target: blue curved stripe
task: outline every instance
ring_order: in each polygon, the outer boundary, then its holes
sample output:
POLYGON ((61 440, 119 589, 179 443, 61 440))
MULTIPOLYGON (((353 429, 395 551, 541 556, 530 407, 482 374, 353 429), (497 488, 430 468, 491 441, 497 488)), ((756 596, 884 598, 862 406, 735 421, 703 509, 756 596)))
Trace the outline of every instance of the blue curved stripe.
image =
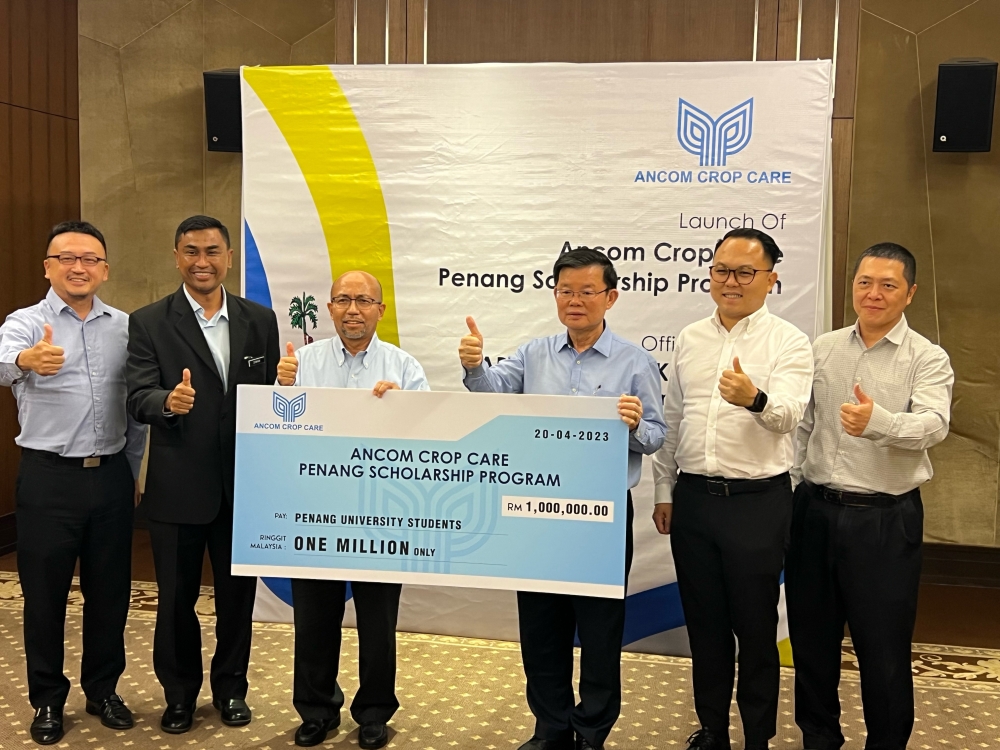
POLYGON ((244 297, 268 308, 272 307, 268 281, 257 244, 247 221, 244 224, 245 246, 244 250, 245 282, 244 297))
POLYGON ((672 583, 631 595, 626 597, 626 615, 623 639, 623 645, 627 645, 664 631, 671 630, 686 625, 677 583, 672 583))
MULTIPOLYGON (((281 601, 289 606, 293 606, 292 592, 291 587, 291 579, 285 578, 262 577, 261 580, 269 590, 277 596, 281 601)), ((349 601, 352 597, 352 589, 349 581, 346 586, 345 601, 349 601)))

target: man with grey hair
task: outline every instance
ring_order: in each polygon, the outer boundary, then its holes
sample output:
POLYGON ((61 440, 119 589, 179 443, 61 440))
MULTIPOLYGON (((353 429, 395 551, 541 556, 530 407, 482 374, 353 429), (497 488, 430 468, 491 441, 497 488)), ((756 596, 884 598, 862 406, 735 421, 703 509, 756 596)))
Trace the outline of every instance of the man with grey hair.
POLYGON ((905 749, 914 724, 913 684, 910 660, 921 565, 923 516, 919 487, 932 477, 928 449, 944 440, 948 432, 954 375, 945 351, 908 327, 904 312, 916 293, 916 264, 911 252, 894 243, 880 243, 865 250, 856 263, 853 281, 853 301, 857 324, 820 336, 814 343, 815 371, 811 401, 798 428, 796 459, 791 473, 795 488, 790 546, 786 560, 786 591, 790 634, 795 660, 795 718, 804 735, 804 747, 814 750, 836 750, 843 745, 838 690, 845 622, 849 628, 859 663, 868 748, 905 749))
MULTIPOLYGON (((380 398, 389 390, 431 390, 419 361, 401 349, 378 338, 376 329, 385 312, 381 283, 372 275, 362 271, 350 271, 335 279, 328 308, 338 334, 333 338, 309 344, 296 351, 291 343, 286 344, 287 355, 280 360, 277 370, 278 385, 371 389, 374 396, 380 398)), ((324 743, 328 732, 339 726, 344 696, 337 682, 346 591, 345 581, 292 579, 295 638, 293 704, 304 721, 295 734, 295 743, 304 748, 324 743)), ((401 584, 355 581, 350 583, 356 610, 359 641, 360 686, 351 704, 351 715, 361 725, 357 743, 363 748, 381 748, 389 742, 386 724, 400 705, 395 695, 395 633, 401 589, 401 584)))

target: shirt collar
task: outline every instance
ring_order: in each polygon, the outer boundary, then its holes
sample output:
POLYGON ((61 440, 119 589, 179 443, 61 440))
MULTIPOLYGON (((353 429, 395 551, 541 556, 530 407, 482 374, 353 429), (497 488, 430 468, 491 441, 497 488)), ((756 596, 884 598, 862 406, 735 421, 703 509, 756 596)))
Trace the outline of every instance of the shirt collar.
MULTIPOLYGON (((899 321, 883 338, 898 346, 902 344, 909 330, 908 323, 904 314, 899 321)), ((853 330, 853 335, 856 340, 863 343, 860 328, 860 320, 855 323, 853 330)))
MULTIPOLYGON (((755 329, 769 314, 766 302, 761 308, 745 318, 739 321, 734 327, 734 329, 745 323, 745 329, 748 333, 755 329)), ((716 326, 725 336, 731 332, 727 331, 722 323, 718 307, 712 317, 712 321, 716 326)))
MULTIPOLYGON (((611 356, 612 345, 614 336, 606 322, 607 321, 603 321, 603 330, 601 335, 598 339, 590 348, 607 357, 611 356)), ((561 351, 567 347, 572 348, 567 330, 556 335, 556 351, 561 351)))
MULTIPOLYGON (((199 316, 204 320, 204 307, 196 301, 188 291, 186 284, 181 284, 184 294, 196 315, 202 314, 199 316)), ((217 321, 222 318, 229 319, 228 312, 228 298, 224 287, 220 287, 222 291, 223 299, 221 308, 213 317, 212 321, 207 322, 217 321)))
MULTIPOLYGON (((348 353, 339 335, 336 335, 330 339, 337 362, 338 366, 343 366, 348 353)), ((369 353, 374 353, 381 344, 376 332, 364 351, 359 352, 357 356, 362 357, 362 364, 367 370, 369 367, 369 357, 365 356, 369 353)))
MULTIPOLYGON (((75 317, 77 314, 56 292, 51 286, 46 295, 46 301, 57 316, 65 310, 69 310, 75 317)), ((92 302, 92 309, 86 318, 89 320, 101 316, 111 314, 109 307, 95 295, 92 302)))

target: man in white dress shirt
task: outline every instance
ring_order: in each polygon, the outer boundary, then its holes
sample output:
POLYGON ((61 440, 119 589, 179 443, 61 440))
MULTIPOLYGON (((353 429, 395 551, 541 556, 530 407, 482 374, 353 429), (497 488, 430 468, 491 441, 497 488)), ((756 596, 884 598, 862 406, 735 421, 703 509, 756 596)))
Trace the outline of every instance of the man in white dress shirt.
POLYGON ((815 376, 812 399, 797 433, 797 457, 791 476, 796 484, 791 540, 786 567, 786 587, 791 641, 795 657, 795 719, 803 732, 805 749, 836 750, 845 743, 840 726, 839 684, 845 622, 848 626, 860 666, 861 690, 869 750, 904 750, 914 724, 911 648, 921 567, 923 516, 919 487, 931 478, 932 469, 927 450, 947 437, 954 375, 946 352, 908 327, 904 312, 916 292, 916 263, 911 253, 895 243, 880 243, 863 252, 855 267, 852 295, 857 324, 820 336, 815 343, 815 376))
MULTIPOLYGON (((385 311, 381 285, 373 275, 360 271, 349 271, 334 281, 328 306, 338 336, 310 344, 295 352, 291 343, 287 343, 287 356, 281 359, 276 372, 279 385, 370 389, 380 399, 388 390, 431 390, 420 363, 408 353, 378 338, 375 330, 385 311)), ((310 747, 324 742, 329 731, 339 726, 344 695, 337 682, 346 589, 345 581, 292 579, 295 637, 293 704, 304 721, 295 734, 296 745, 310 747)), ((351 705, 351 715, 360 726, 358 741, 361 748, 380 748, 388 742, 387 723, 399 706, 395 693, 395 633, 401 589, 401 584, 354 581, 352 587, 358 624, 360 685, 351 705)))
POLYGON ((691 648, 695 705, 702 728, 688 739, 690 749, 729 750, 729 715, 734 679, 737 639, 739 643, 739 680, 736 699, 743 723, 747 750, 763 749, 775 734, 780 674, 777 635, 780 578, 792 509, 792 490, 789 475, 794 456, 792 433, 807 407, 813 375, 812 352, 807 336, 789 323, 768 313, 765 301, 778 279, 774 269, 782 254, 771 236, 754 229, 733 229, 718 243, 711 272, 711 293, 718 310, 710 317, 687 326, 679 335, 665 393, 664 416, 668 428, 665 443, 653 459, 656 502, 653 518, 660 534, 669 533, 691 648))

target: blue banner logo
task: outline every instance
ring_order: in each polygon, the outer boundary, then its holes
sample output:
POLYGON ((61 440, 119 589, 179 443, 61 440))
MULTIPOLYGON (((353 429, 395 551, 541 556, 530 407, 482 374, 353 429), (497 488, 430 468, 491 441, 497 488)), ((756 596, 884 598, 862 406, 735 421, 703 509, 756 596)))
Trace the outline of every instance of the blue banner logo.
POLYGON ((293 423, 306 412, 306 394, 304 393, 292 399, 286 399, 277 392, 273 392, 273 409, 276 415, 282 418, 283 422, 289 423, 293 423))
POLYGON ((750 141, 752 133, 753 97, 725 112, 716 119, 683 99, 679 99, 678 122, 678 141, 683 148, 690 153, 699 157, 699 166, 726 166, 727 157, 736 154, 745 148, 750 141))

